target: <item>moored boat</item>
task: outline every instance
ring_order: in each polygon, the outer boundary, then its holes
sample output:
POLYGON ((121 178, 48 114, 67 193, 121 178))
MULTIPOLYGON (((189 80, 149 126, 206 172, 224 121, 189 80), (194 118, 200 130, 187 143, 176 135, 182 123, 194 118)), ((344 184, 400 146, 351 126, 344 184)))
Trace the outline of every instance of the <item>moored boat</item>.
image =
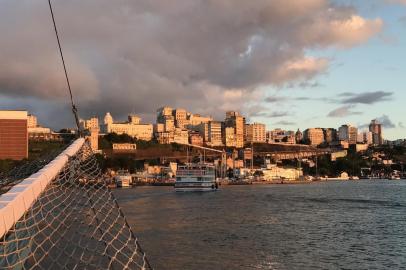
POLYGON ((178 192, 189 191, 214 191, 218 189, 218 184, 216 181, 215 171, 215 167, 211 165, 207 164, 189 164, 178 167, 176 174, 175 190, 178 192))
POLYGON ((119 170, 116 176, 114 176, 114 179, 117 187, 130 187, 130 186, 132 183, 132 179, 131 175, 128 171, 124 170, 119 170))

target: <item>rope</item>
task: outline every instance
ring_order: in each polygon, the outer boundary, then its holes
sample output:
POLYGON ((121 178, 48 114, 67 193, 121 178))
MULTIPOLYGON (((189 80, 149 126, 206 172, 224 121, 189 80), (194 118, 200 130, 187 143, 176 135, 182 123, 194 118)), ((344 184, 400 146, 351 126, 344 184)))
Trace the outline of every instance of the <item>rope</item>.
POLYGON ((59 36, 57 29, 56 23, 52 6, 51 1, 52 0, 48 0, 48 2, 52 19, 55 33, 62 62, 65 76, 67 84, 70 97, 71 104, 72 110, 78 130, 78 133, 80 137, 83 135, 82 129, 81 129, 79 121, 78 112, 76 105, 75 105, 72 92, 68 75, 66 67, 62 49, 59 36))

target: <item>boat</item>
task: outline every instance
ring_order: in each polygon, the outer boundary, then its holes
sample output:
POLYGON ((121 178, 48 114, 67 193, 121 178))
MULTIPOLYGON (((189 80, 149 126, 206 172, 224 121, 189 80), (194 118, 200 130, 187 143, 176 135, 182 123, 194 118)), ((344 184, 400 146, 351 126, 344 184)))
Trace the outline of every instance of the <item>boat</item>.
POLYGON ((195 164, 193 163, 182 166, 178 166, 176 174, 176 181, 174 187, 176 192, 193 191, 214 191, 218 189, 218 184, 216 181, 215 168, 213 165, 205 164, 195 164))
POLYGON ((395 169, 391 175, 390 173, 389 180, 399 180, 401 179, 401 175, 399 171, 396 170, 395 169))
POLYGON ((117 187, 130 187, 130 186, 132 183, 132 177, 128 171, 124 170, 119 170, 116 176, 114 176, 114 179, 117 187))

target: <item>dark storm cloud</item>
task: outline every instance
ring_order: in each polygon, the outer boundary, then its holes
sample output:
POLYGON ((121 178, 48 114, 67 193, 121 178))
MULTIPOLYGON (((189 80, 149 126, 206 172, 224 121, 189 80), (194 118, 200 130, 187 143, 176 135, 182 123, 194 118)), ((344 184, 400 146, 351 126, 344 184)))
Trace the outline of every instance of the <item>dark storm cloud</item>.
MULTIPOLYGON (((241 106, 255 97, 252 93, 262 85, 281 85, 295 81, 307 81, 328 68, 329 59, 306 56, 307 49, 335 47, 347 48, 364 42, 381 30, 383 22, 379 19, 363 19, 351 8, 337 6, 326 0, 286 0, 282 1, 208 0, 151 1, 109 0, 68 1, 54 0, 54 9, 73 90, 82 116, 101 115, 108 111, 122 118, 126 112, 134 112, 152 119, 156 108, 165 104, 184 107, 203 113, 228 109, 232 106, 241 106)), ((54 107, 46 104, 68 104, 64 79, 48 8, 46 1, 32 0, 2 0, 0 4, 0 94, 14 100, 15 107, 20 103, 20 97, 36 101, 44 106, 54 107)), ((64 107, 58 105, 54 114, 48 116, 48 120, 61 123, 63 119, 71 119, 64 107), (58 115, 59 121, 55 120, 53 115, 58 115)), ((43 111, 43 106, 37 106, 34 112, 43 111)))
POLYGON ((342 100, 341 103, 348 104, 358 104, 356 103, 365 104, 372 104, 384 101, 388 101, 392 99, 393 95, 393 92, 376 91, 374 92, 366 92, 357 94, 347 93, 343 93, 339 96, 344 97, 349 97, 342 100))

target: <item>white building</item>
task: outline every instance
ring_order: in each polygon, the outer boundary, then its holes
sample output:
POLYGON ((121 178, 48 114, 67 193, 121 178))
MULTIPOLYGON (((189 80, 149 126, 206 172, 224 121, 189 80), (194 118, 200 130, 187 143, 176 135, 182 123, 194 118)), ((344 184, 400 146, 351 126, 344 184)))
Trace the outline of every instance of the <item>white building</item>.
POLYGON ((107 133, 126 134, 132 137, 142 140, 150 141, 153 137, 153 124, 141 124, 139 120, 135 120, 140 118, 130 114, 129 120, 133 122, 118 123, 114 123, 111 114, 107 113, 104 119, 105 124, 101 126, 102 132, 107 133))

